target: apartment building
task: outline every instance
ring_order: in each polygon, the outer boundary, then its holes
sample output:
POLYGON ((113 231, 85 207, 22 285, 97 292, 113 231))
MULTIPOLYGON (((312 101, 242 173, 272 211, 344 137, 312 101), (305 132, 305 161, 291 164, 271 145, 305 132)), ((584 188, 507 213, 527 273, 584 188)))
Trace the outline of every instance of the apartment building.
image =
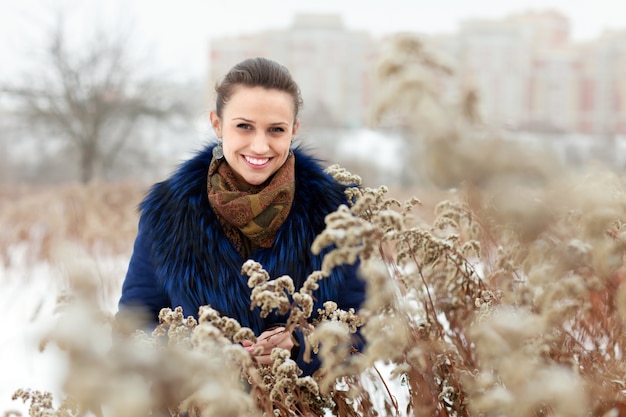
POLYGON ((528 119, 527 102, 527 84, 530 77, 532 48, 529 41, 520 27, 504 21, 470 20, 461 23, 459 32, 456 37, 458 43, 456 60, 458 74, 465 79, 464 83, 471 87, 476 88, 479 93, 481 109, 484 118, 490 123, 497 123, 505 126, 516 127, 525 124, 528 119))
POLYGON ((367 32, 350 30, 346 28, 341 17, 333 14, 301 14, 296 16, 288 29, 263 31, 252 35, 215 39, 210 43, 211 56, 210 83, 211 87, 222 77, 231 66, 245 58, 257 56, 264 56, 277 61, 288 67, 301 89, 304 100, 302 118, 310 124, 341 128, 355 128, 363 126, 366 122, 372 98, 373 71, 376 60, 376 44, 367 32))
POLYGON ((452 54, 462 79, 454 82, 473 86, 478 90, 484 117, 490 123, 503 127, 518 130, 561 133, 580 133, 598 135, 626 134, 626 31, 608 33, 586 43, 575 43, 570 40, 570 21, 563 15, 555 11, 535 12, 529 11, 494 20, 476 19, 462 22, 458 33, 444 38, 434 38, 452 54))
POLYGON ((580 67, 581 99, 580 114, 578 130, 582 132, 610 136, 616 133, 626 134, 626 30, 602 34, 599 38, 580 46, 581 68, 580 67))
MULTIPOLYGON (((441 80, 440 90, 443 97, 453 98, 466 88, 474 88, 478 93, 483 120, 493 125, 513 130, 560 133, 580 133, 598 135, 626 134, 626 30, 603 34, 593 41, 576 43, 570 40, 570 19, 558 12, 549 10, 540 12, 528 11, 514 14, 501 19, 472 19, 461 22, 456 33, 434 36, 421 35, 433 49, 446 56, 455 68, 456 77, 441 80)), ((313 124, 339 128, 358 128, 366 125, 375 91, 374 75, 379 51, 385 39, 375 40, 366 32, 347 29, 340 16, 331 14, 297 14, 289 28, 233 37, 214 39, 211 43, 211 86, 235 63, 247 57, 262 55, 275 59, 289 67, 301 87, 305 103, 302 116, 313 124)))

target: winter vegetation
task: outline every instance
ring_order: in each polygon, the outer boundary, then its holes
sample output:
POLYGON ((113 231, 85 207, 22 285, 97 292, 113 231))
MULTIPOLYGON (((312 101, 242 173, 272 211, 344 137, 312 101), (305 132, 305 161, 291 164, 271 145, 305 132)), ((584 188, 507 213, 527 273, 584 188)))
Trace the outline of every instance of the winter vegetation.
MULTIPOLYGON (((308 337, 307 351, 318 353, 323 362, 319 373, 303 378, 288 352, 275 349, 273 366, 258 366, 239 343, 255 337, 249 330, 206 305, 195 320, 176 309, 162 309, 158 328, 134 333, 133 318, 114 322, 115 304, 136 229, 136 206, 145 191, 145 184, 92 182, 82 185, 6 187, 1 191, 0 282, 14 327, 7 341, 28 340, 25 362, 36 363, 38 355, 51 355, 53 365, 43 369, 47 383, 20 378, 29 371, 18 366, 2 376, 1 394, 5 415, 56 416, 138 416, 142 415, 201 416, 526 416, 609 417, 626 415, 626 264, 626 188, 623 174, 596 163, 570 169, 548 150, 523 148, 482 123, 473 91, 461 91, 456 103, 442 102, 436 92, 437 78, 458 76, 417 38, 402 34, 390 39, 378 66, 378 101, 372 112, 372 126, 400 123, 413 140, 407 152, 419 189, 389 189, 386 185, 350 187, 351 204, 328 216, 326 230, 316 238, 312 251, 334 245, 320 269, 309 276, 302 288, 294 288, 290 277, 271 277, 254 261, 241 265, 252 289, 251 303, 266 311, 277 309, 290 313, 287 329, 300 328, 308 337), (329 302, 323 311, 311 312, 311 292, 333 267, 360 258, 361 275, 367 284, 367 301, 359 312, 339 310, 329 302), (350 340, 357 331, 367 342, 363 352, 352 352, 350 340)), ((327 171, 340 181, 358 184, 359 177, 334 164, 327 171)), ((16 352, 2 346, 2 361, 9 364, 16 352)))

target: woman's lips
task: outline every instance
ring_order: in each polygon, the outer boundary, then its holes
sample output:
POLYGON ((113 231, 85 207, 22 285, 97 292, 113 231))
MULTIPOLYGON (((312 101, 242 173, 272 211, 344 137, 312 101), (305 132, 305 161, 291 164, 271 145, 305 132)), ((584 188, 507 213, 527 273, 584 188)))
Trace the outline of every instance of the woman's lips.
POLYGON ((248 163, 247 164, 255 168, 261 168, 267 165, 269 162, 271 158, 265 157, 253 157, 245 155, 243 155, 244 160, 248 163))

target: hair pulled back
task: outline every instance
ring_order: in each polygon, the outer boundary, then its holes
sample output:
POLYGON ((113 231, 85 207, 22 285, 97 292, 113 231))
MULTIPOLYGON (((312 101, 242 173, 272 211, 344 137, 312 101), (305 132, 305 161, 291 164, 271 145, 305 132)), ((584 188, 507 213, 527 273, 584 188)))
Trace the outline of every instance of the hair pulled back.
POLYGON ((297 117, 302 101, 300 90, 287 68, 269 59, 261 57, 256 57, 244 60, 234 66, 224 77, 222 81, 215 86, 215 90, 217 94, 216 103, 216 112, 219 117, 222 117, 223 108, 228 101, 232 96, 238 86, 257 87, 261 87, 267 89, 274 89, 288 93, 292 97, 294 104, 294 117, 297 117))

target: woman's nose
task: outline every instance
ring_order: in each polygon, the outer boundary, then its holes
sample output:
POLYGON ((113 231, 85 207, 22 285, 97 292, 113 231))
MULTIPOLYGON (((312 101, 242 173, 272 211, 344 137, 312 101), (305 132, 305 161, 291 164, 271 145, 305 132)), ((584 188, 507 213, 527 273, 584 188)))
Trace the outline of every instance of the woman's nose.
POLYGON ((251 151, 257 154, 265 154, 269 149, 269 142, 267 137, 264 132, 259 132, 254 136, 250 145, 251 151))

